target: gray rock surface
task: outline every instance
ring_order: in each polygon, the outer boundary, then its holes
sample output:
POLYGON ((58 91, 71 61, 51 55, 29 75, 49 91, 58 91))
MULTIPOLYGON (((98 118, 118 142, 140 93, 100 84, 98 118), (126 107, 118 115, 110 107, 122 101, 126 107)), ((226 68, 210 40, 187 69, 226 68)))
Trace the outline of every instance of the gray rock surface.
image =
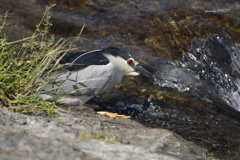
POLYGON ((35 116, 30 116, 16 113, 0 108, 0 150, 1 160, 42 159, 46 160, 47 159, 51 160, 56 159, 61 160, 72 159, 76 160, 80 159, 95 160, 130 160, 134 159, 143 160, 175 160, 182 159, 187 160, 204 159, 214 159, 212 158, 207 158, 205 149, 199 147, 193 143, 189 142, 172 132, 162 129, 154 129, 148 128, 137 122, 130 119, 118 118, 113 118, 100 115, 91 109, 86 107, 76 107, 72 108, 68 107, 58 108, 59 112, 57 118, 51 119, 43 116, 39 117, 35 116), (101 133, 106 136, 117 137, 121 139, 121 143, 109 143, 102 140, 90 138, 85 140, 79 140, 80 133, 87 133, 92 132, 101 133))

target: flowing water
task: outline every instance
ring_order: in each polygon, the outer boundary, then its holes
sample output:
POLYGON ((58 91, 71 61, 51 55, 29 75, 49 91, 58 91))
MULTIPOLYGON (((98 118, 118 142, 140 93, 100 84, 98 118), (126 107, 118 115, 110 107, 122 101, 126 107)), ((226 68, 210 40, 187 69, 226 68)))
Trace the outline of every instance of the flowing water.
MULTIPOLYGON (((151 0, 115 1, 93 0, 88 1, 70 0, 56 0, 57 5, 52 11, 52 24, 51 33, 58 38, 69 38, 77 35, 85 23, 85 28, 81 39, 74 45, 84 50, 101 48, 112 46, 126 49, 151 71, 153 72, 155 79, 151 79, 144 77, 125 77, 122 84, 113 90, 94 98, 88 103, 97 105, 98 111, 103 109, 122 114, 130 115, 136 120, 150 127, 157 127, 170 129, 185 138, 208 149, 210 154, 227 159, 238 159, 240 154, 240 36, 240 3, 234 0, 202 1, 186 0, 175 1, 151 0)), ((8 9, 9 15, 6 31, 9 40, 14 40, 31 35, 42 16, 46 4, 51 4, 52 0, 27 0, 23 1, 7 0, 0 0, 0 14, 3 15, 8 9)))
POLYGON ((188 92, 193 95, 195 95, 202 99, 206 101, 211 101, 211 97, 217 98, 233 108, 240 111, 240 88, 239 90, 240 80, 240 56, 239 43, 237 43, 230 45, 224 42, 224 39, 218 36, 208 36, 208 37, 196 39, 193 41, 190 48, 182 58, 182 60, 177 60, 173 61, 171 66, 172 68, 170 74, 166 68, 166 72, 162 69, 156 73, 156 81, 155 83, 162 87, 166 87, 175 88, 180 92, 188 92))

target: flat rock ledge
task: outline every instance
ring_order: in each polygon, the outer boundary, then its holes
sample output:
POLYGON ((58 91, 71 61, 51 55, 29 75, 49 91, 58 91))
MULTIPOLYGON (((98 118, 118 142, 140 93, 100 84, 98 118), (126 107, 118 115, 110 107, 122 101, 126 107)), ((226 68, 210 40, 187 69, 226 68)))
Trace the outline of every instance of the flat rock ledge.
POLYGON ((56 118, 50 118, 42 116, 31 116, 12 112, 0 107, 0 160, 30 160, 34 159, 55 160, 53 159, 62 160, 131 160, 135 159, 140 160, 201 160, 216 159, 211 157, 206 157, 206 149, 204 149, 191 142, 188 142, 178 135, 170 131, 163 129, 155 129, 149 128, 131 119, 117 118, 113 118, 100 115, 90 108, 84 107, 67 107, 59 106, 59 112, 56 118), (100 133, 107 137, 117 137, 121 139, 121 142, 115 143, 111 143, 92 137, 84 139, 85 140, 80 139, 81 133, 100 133))

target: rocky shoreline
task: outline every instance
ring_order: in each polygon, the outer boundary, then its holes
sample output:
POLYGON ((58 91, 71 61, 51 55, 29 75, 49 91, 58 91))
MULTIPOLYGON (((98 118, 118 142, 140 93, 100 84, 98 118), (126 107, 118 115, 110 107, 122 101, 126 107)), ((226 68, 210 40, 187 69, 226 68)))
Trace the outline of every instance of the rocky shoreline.
POLYGON ((179 159, 190 160, 200 160, 215 159, 211 157, 206 157, 207 150, 200 147, 191 142, 188 142, 178 135, 170 131, 163 129, 155 129, 149 128, 137 122, 130 119, 118 118, 113 118, 97 114, 94 110, 86 107, 68 108, 70 107, 60 107, 58 116, 55 118, 49 118, 45 116, 32 116, 16 113, 0 108, 0 130, 1 134, 0 139, 0 151, 2 160, 37 159, 67 159, 108 160, 113 159, 117 160, 134 159, 142 160, 147 159, 155 160, 153 159, 175 160, 179 159), (91 138, 84 140, 79 140, 80 132, 86 133, 89 132, 100 132, 104 135, 113 137, 117 137, 121 139, 121 143, 109 143, 99 139, 91 138))

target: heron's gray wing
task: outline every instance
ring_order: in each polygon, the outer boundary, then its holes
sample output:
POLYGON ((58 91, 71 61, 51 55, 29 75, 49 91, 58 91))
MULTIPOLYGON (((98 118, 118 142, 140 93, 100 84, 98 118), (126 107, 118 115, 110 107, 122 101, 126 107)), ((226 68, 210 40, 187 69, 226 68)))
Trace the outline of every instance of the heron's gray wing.
POLYGON ((112 86, 114 73, 114 69, 111 63, 106 64, 108 65, 98 65, 100 66, 92 65, 87 67, 82 70, 78 71, 68 72, 61 75, 55 78, 53 83, 52 84, 45 87, 44 90, 49 92, 53 94, 66 95, 71 95, 75 96, 86 95, 92 96, 103 92, 108 89, 109 89, 109 86, 112 86))

